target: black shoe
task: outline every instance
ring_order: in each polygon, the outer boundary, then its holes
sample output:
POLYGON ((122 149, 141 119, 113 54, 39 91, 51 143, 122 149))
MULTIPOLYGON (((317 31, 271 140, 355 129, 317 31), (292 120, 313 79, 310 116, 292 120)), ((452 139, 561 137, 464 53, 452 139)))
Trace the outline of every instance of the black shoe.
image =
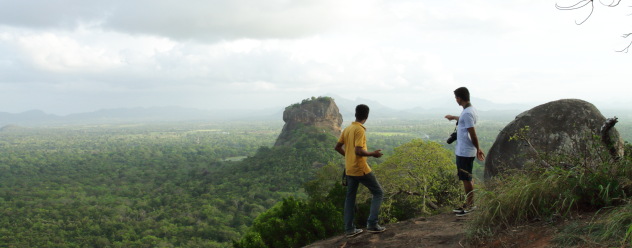
POLYGON ((457 217, 461 217, 465 216, 470 213, 470 212, 466 210, 462 210, 461 212, 457 213, 456 214, 457 217))
POLYGON ((363 232, 363 230, 361 229, 354 229, 353 231, 347 232, 346 233, 346 237, 352 237, 357 235, 363 232))
POLYGON ((367 228, 368 232, 373 233, 380 233, 385 231, 387 229, 378 225, 375 225, 377 226, 367 228))
POLYGON ((460 213, 464 211, 464 208, 462 207, 460 207, 452 210, 454 214, 455 213, 460 213))
POLYGON ((453 209, 453 213, 460 213, 466 209, 467 207, 467 205, 465 204, 461 205, 463 206, 453 209))
POLYGON ((466 215, 475 210, 476 208, 476 206, 472 206, 474 207, 462 209, 460 212, 456 213, 457 218, 458 217, 461 217, 466 215))

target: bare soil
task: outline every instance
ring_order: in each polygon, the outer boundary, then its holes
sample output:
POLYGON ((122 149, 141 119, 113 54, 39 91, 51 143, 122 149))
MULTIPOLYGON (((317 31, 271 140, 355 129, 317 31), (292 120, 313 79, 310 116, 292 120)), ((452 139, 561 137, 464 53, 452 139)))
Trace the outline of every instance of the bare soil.
POLYGON ((338 248, 367 247, 394 248, 425 247, 519 247, 552 247, 551 241, 555 233, 554 228, 539 224, 532 225, 514 228, 499 236, 495 239, 486 243, 476 244, 468 244, 465 239, 465 233, 467 217, 457 217, 451 213, 445 213, 428 217, 423 217, 386 225, 387 230, 382 233, 373 234, 366 231, 354 237, 347 237, 343 235, 337 236, 326 240, 322 240, 306 246, 309 248, 329 248, 334 247, 338 248))

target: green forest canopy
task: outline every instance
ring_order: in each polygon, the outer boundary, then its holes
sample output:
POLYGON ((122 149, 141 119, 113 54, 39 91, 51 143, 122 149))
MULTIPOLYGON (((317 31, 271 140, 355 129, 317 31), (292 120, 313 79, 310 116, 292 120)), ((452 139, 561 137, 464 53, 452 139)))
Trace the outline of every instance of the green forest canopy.
MULTIPOLYGON (((33 247, 157 247, 197 246, 214 247, 226 247, 247 233, 255 218, 288 197, 301 201, 308 199, 304 183, 318 178, 317 173, 323 165, 342 166, 333 150, 335 136, 304 142, 299 150, 295 147, 271 147, 283 126, 278 122, 237 122, 232 123, 183 123, 175 125, 140 125, 82 126, 40 128, 26 128, 14 127, 0 132, 0 222, 0 246, 33 247), (225 159, 235 157, 245 157, 242 161, 232 162, 225 159)), ((442 142, 453 129, 453 124, 440 121, 375 120, 367 123, 370 148, 384 149, 386 157, 370 160, 372 167, 383 163, 385 168, 393 159, 405 160, 394 149, 416 138, 439 141, 437 149, 452 147, 442 142)), ((507 123, 487 122, 479 127, 482 145, 486 150, 490 147, 497 133, 507 123)), ((623 138, 631 136, 622 130, 630 130, 625 124, 621 130, 623 138)), ((416 200, 407 196, 399 202, 416 200)), ((393 220, 405 218, 394 213, 393 220)))

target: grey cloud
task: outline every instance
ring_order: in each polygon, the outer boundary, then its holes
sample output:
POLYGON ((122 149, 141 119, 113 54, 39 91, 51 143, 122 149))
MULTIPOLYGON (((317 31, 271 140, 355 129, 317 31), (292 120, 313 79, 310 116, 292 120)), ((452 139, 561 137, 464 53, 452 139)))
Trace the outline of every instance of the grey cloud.
POLYGON ((241 38, 293 38, 308 35, 325 30, 336 22, 335 1, 307 0, 300 1, 248 0, 233 0, 229 1, 217 0, 205 1, 201 0, 187 1, 151 0, 127 1, 118 0, 108 1, 91 1, 75 0, 53 1, 42 0, 28 1, 18 1, 0 0, 0 24, 12 26, 36 28, 53 28, 72 29, 83 23, 94 25, 100 25, 104 28, 126 33, 155 35, 169 37, 176 40, 192 40, 211 41, 241 38))
POLYGON ((38 29, 49 28, 74 28, 81 22, 87 22, 99 20, 105 17, 105 15, 112 7, 106 2, 71 0, 49 1, 44 0, 24 1, 0 0, 0 24, 10 26, 34 28, 38 29))
POLYGON ((250 53, 228 53, 221 56, 210 56, 203 46, 180 46, 165 52, 160 52, 148 57, 124 50, 119 52, 123 63, 119 66, 93 71, 82 70, 52 71, 40 68, 28 59, 20 59, 21 55, 20 50, 8 43, 0 43, 0 72, 0 84, 27 85, 38 84, 43 82, 53 88, 61 88, 68 87, 68 91, 106 91, 129 90, 162 90, 176 88, 220 88, 232 83, 268 82, 281 89, 314 84, 315 80, 306 76, 308 71, 327 71, 332 69, 327 65, 312 62, 296 63, 291 59, 291 54, 282 51, 272 50, 261 50, 250 53))

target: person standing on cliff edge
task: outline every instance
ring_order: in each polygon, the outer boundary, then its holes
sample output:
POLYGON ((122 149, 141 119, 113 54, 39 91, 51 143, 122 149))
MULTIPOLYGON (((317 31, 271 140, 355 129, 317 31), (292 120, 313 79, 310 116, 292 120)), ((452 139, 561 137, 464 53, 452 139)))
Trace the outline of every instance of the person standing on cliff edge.
POLYGON ((364 231, 355 227, 354 221, 356 197, 359 184, 361 184, 368 188, 372 195, 372 199, 367 224, 367 231, 373 233, 378 233, 383 232, 387 229, 378 225, 378 217, 384 193, 382 188, 367 162, 369 156, 378 158, 382 156, 381 150, 376 150, 372 152, 367 151, 367 145, 365 133, 366 129, 363 125, 368 118, 369 112, 369 106, 362 104, 356 106, 355 113, 356 120, 349 126, 344 129, 335 147, 336 151, 345 157, 345 173, 347 181, 347 188, 344 209, 344 226, 347 237, 351 237, 359 234, 364 231))
POLYGON ((466 196, 466 203, 461 207, 453 210, 457 216, 463 216, 475 209, 474 202, 474 191, 472 172, 474 159, 477 158, 482 162, 485 158, 485 154, 480 148, 475 126, 478 118, 478 112, 470 102, 470 95, 469 90, 465 87, 461 87, 454 90, 456 102, 464 108, 460 116, 446 115, 445 118, 449 120, 457 120, 457 143, 455 149, 457 172, 459 178, 463 183, 466 196))

